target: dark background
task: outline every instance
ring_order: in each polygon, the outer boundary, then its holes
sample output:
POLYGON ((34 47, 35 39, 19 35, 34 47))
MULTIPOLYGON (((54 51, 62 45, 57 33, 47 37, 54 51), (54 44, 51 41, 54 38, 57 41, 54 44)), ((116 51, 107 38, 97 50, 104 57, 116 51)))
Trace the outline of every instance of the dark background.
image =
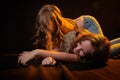
POLYGON ((34 49, 32 42, 33 42, 32 37, 34 34, 34 24, 37 13, 40 8, 45 4, 54 4, 58 6, 62 12, 62 13, 64 17, 73 18, 73 19, 81 15, 91 15, 95 17, 101 25, 104 35, 108 37, 110 40, 116 38, 120 36, 120 5, 119 7, 120 3, 119 0, 14 0, 10 0, 4 2, 3 6, 1 6, 3 11, 2 10, 3 15, 1 15, 1 18, 3 22, 1 26, 0 27, 0 52, 19 52, 25 50, 30 50, 34 49))

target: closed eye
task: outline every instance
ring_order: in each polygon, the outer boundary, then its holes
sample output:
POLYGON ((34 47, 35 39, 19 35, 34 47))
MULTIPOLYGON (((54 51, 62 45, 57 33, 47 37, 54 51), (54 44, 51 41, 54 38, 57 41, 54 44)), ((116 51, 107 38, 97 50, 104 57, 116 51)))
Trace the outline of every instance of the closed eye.
POLYGON ((76 43, 73 47, 73 50, 76 46, 77 48, 77 44, 76 43))

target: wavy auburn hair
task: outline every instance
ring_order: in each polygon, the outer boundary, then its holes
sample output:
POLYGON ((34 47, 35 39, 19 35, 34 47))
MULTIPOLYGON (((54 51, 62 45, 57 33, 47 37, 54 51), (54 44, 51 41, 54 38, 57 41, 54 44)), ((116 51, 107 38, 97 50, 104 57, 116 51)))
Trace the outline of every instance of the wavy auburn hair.
POLYGON ((61 15, 62 16, 60 11, 57 6, 53 5, 48 5, 50 4, 46 5, 45 5, 40 9, 36 18, 35 26, 36 30, 36 33, 34 37, 35 41, 34 44, 36 47, 37 48, 45 49, 50 50, 55 46, 60 46, 60 43, 62 39, 63 35, 63 34, 60 29, 60 27, 62 23, 60 17, 61 19, 61 15), (51 21, 53 25, 51 27, 50 23, 51 21), (56 43, 53 43, 54 42, 56 43))

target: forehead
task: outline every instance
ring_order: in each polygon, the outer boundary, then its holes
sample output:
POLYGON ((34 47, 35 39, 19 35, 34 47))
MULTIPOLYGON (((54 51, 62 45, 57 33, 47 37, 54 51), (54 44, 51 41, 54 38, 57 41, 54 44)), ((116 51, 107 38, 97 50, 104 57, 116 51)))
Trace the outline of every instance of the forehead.
POLYGON ((78 44, 80 44, 82 48, 85 53, 93 53, 94 49, 94 47, 92 46, 90 41, 88 40, 83 40, 85 41, 80 41, 82 42, 78 44))

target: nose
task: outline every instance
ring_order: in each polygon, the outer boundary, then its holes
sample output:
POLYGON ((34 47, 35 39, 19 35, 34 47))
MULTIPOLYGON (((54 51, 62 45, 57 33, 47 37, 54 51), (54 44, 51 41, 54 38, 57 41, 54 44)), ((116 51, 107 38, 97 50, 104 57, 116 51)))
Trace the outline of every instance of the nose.
POLYGON ((81 47, 80 43, 77 43, 76 50, 81 49, 81 47))

